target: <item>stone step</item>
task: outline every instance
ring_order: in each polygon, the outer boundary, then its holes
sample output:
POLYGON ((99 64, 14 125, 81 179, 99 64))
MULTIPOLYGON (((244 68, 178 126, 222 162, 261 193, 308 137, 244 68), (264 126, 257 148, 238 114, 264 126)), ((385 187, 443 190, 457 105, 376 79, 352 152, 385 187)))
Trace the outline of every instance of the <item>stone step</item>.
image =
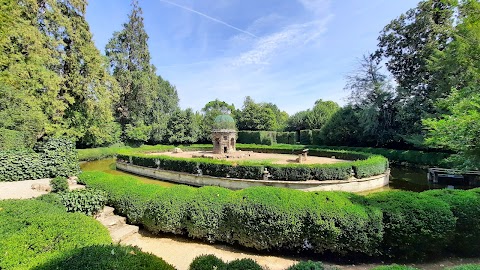
POLYGON ((115 230, 111 230, 110 233, 112 240, 114 243, 118 243, 127 238, 139 232, 139 228, 138 226, 130 225, 126 225, 126 224, 116 228, 115 230))
POLYGON ((112 228, 116 226, 120 226, 126 224, 126 217, 119 216, 117 215, 112 215, 110 216, 98 218, 98 219, 100 222, 101 223, 108 228, 112 228))
POLYGON ((138 246, 139 244, 139 235, 140 234, 136 233, 125 238, 120 241, 120 244, 134 246, 138 246))
POLYGON ((86 187, 85 185, 75 184, 74 185, 70 185, 69 188, 70 190, 85 189, 86 187))
POLYGON ((99 212, 96 216, 97 219, 109 217, 114 215, 114 211, 115 209, 113 207, 105 206, 102 211, 99 212))

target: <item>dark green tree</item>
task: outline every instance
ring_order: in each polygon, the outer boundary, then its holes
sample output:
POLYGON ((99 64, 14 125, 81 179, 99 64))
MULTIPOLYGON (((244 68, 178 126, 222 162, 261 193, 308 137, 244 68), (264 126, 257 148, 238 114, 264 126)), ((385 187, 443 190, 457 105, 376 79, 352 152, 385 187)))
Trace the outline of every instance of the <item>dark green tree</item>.
POLYGON ((183 110, 178 109, 173 113, 168 122, 168 127, 166 137, 168 143, 175 144, 189 144, 194 143, 198 141, 198 136, 200 131, 196 116, 190 108, 189 109, 183 110))
POLYGON ((436 51, 445 49, 452 36, 455 6, 457 6, 457 0, 424 0, 419 3, 416 8, 411 9, 390 22, 383 30, 379 37, 378 49, 375 54, 377 60, 385 59, 387 68, 393 75, 399 86, 397 90, 399 101, 403 106, 402 129, 397 131, 407 135, 421 133, 420 119, 427 115, 436 113, 437 111, 434 105, 435 99, 449 95, 434 86, 434 72, 428 67, 428 61, 436 51))
POLYGON ((305 121, 306 121, 306 125, 307 129, 321 129, 340 108, 338 104, 332 101, 324 101, 320 99, 315 102, 315 104, 312 110, 308 110, 305 121))
POLYGON ((145 141, 150 140, 154 142, 162 141, 165 134, 164 130, 170 113, 178 107, 178 96, 175 87, 162 78, 157 76, 155 67, 150 62, 150 55, 147 42, 148 36, 144 28, 142 10, 136 0, 134 0, 128 22, 124 24, 121 31, 115 32, 106 47, 106 54, 109 60, 113 75, 118 82, 120 89, 119 99, 115 106, 116 117, 124 132, 125 139, 133 141, 145 141))
POLYGON ((260 104, 255 103, 251 97, 247 96, 244 101, 242 110, 237 111, 236 114, 237 123, 239 130, 274 130, 276 123, 276 118, 274 112, 269 108, 260 104))

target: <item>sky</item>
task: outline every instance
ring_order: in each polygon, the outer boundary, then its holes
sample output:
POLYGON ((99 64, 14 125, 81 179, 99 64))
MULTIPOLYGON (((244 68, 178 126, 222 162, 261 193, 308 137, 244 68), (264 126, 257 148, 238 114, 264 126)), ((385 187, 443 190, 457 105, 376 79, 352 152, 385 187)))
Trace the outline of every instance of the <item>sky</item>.
MULTIPOLYGON (((145 29, 149 37, 148 43, 152 62, 157 68, 157 73, 176 86, 180 100, 180 106, 184 109, 189 107, 198 112, 209 101, 220 99, 241 109, 245 97, 250 96, 257 102, 271 102, 290 114, 313 107, 316 100, 332 100, 344 106, 349 92, 344 89, 346 75, 355 70, 359 58, 364 54, 375 51, 379 33, 385 25, 409 9, 415 7, 419 0, 370 0, 366 1, 350 0, 333 1, 327 0, 138 0, 143 11, 145 29)), ((131 0, 90 0, 86 15, 96 45, 103 54, 106 45, 114 32, 122 30, 122 24, 127 22, 131 7, 131 0)))

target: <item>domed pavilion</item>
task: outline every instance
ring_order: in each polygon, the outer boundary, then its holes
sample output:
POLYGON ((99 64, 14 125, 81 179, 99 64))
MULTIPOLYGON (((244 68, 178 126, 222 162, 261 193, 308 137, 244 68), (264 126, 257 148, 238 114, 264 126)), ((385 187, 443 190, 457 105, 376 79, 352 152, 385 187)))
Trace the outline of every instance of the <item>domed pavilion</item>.
POLYGON ((229 115, 218 115, 214 120, 212 131, 213 153, 216 154, 221 154, 232 153, 236 151, 236 145, 237 133, 234 119, 229 115))

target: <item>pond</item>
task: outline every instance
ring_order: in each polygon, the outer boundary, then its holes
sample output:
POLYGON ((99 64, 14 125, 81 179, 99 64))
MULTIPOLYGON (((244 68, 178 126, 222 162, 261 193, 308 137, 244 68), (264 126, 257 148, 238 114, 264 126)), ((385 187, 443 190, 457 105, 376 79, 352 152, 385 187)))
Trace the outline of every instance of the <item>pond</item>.
MULTIPOLYGON (((429 183, 427 179, 427 169, 422 169, 406 167, 391 167, 391 174, 389 186, 374 190, 362 193, 363 194, 387 190, 403 190, 419 192, 431 189, 445 188, 448 186, 429 183)), ((175 185, 174 183, 148 178, 116 170, 115 159, 107 159, 81 163, 81 169, 84 171, 100 171, 115 175, 126 175, 135 177, 145 183, 155 184, 167 187, 175 185)), ((469 186, 456 186, 453 188, 461 189, 465 189, 469 186)))

